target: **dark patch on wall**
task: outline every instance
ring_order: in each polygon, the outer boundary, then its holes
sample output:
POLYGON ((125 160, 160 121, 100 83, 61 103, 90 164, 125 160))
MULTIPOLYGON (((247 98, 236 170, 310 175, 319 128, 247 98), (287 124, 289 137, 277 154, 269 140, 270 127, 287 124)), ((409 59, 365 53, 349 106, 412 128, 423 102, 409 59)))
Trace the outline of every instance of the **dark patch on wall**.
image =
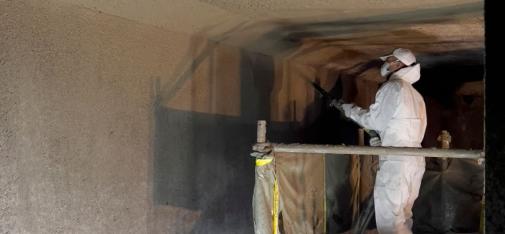
POLYGON ((242 51, 241 56, 241 66, 240 70, 241 82, 241 118, 254 122, 261 119, 266 120, 270 120, 270 95, 273 89, 274 77, 274 65, 273 58, 269 56, 255 53, 249 53, 246 51, 242 51))
POLYGON ((250 146, 255 138, 255 123, 241 122, 239 119, 216 115, 187 112, 159 107, 156 113, 157 126, 156 131, 156 147, 154 167, 154 199, 157 205, 170 205, 200 211, 201 215, 196 224, 194 231, 198 233, 207 230, 216 233, 223 231, 238 231, 243 232, 250 231, 252 217, 250 212, 250 201, 243 199, 251 195, 254 181, 254 170, 252 161, 248 156, 250 146))
MULTIPOLYGON (((260 119, 269 119, 270 104, 270 94, 273 83, 273 62, 270 57, 257 54, 250 54, 244 51, 241 57, 241 115, 237 117, 175 110, 157 105, 155 110, 154 179, 154 203, 159 206, 169 205, 202 212, 192 231, 194 233, 253 233, 252 212, 252 198, 254 182, 254 160, 250 157, 251 147, 256 142, 256 121, 260 119)), ((295 132, 291 130, 299 127, 295 123, 277 123, 269 121, 267 137, 271 141, 281 142, 298 141, 295 132)))

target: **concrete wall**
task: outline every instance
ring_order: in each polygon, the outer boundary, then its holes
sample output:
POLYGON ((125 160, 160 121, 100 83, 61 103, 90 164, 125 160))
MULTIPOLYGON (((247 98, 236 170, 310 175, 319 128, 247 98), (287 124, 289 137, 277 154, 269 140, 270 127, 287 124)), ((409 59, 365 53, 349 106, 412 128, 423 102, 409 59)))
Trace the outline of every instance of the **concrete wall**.
MULTIPOLYGON (((211 42, 205 36, 176 32, 104 13, 99 11, 56 1, 47 2, 29 1, 0 1, 0 33, 1 121, 0 228, 1 232, 28 233, 252 233, 251 200, 254 177, 253 161, 248 157, 255 135, 256 119, 269 119, 269 87, 273 81, 273 61, 270 57, 211 42)), ((289 129, 286 125, 271 123, 270 139, 281 141, 289 129)))
POLYGON ((196 212, 168 206, 153 208, 152 195, 153 140, 155 87, 154 80, 166 83, 183 56, 190 50, 191 39, 188 35, 171 32, 155 27, 71 5, 31 1, 0 1, 0 157, 0 232, 5 233, 103 233, 189 232, 196 212))

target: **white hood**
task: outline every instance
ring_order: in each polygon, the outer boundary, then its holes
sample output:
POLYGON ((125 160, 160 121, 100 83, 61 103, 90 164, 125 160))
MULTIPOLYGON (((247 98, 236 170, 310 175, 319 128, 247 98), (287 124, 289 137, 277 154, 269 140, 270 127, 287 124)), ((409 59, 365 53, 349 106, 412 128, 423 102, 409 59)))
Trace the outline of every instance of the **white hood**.
POLYGON ((412 84, 416 82, 420 79, 420 64, 416 64, 416 65, 403 68, 399 70, 391 75, 391 79, 401 79, 406 81, 412 84))

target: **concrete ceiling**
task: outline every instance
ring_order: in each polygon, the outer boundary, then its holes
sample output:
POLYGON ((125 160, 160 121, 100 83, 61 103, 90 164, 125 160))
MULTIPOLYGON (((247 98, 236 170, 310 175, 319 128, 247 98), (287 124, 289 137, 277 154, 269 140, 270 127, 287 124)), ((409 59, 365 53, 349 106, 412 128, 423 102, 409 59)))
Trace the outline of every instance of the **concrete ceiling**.
POLYGON ((400 12, 424 9, 430 9, 473 4, 477 8, 483 8, 483 0, 425 0, 421 1, 407 0, 403 1, 393 0, 341 0, 337 1, 323 0, 238 0, 45 0, 49 1, 59 1, 77 5, 107 14, 118 16, 143 23, 157 26, 174 31, 193 34, 217 26, 224 28, 229 28, 236 23, 245 21, 250 22, 261 20, 288 20, 294 22, 321 21, 350 18, 392 14, 400 12))
MULTIPOLYGON (((418 52, 427 54, 451 51, 480 50, 483 54, 484 42, 484 0, 426 0, 420 1, 406 0, 402 1, 392 0, 342 0, 338 1, 322 0, 205 0, 45 0, 63 2, 76 5, 106 14, 124 18, 149 25, 153 25, 177 33, 200 36, 211 41, 274 56, 293 55, 303 45, 308 45, 307 40, 314 40, 320 50, 335 47, 365 52, 364 57, 383 53, 395 46, 406 46, 418 52)), ((304 57, 300 63, 307 63, 304 57)), ((317 63, 328 63, 328 61, 320 61, 317 63)), ((472 53, 466 57, 475 57, 472 53)))

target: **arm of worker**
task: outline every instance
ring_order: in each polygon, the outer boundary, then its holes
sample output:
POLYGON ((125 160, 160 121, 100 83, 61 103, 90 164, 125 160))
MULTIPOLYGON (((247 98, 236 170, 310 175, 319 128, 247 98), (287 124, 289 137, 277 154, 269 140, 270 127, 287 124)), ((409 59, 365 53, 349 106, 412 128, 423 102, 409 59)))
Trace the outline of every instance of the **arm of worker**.
POLYGON ((381 87, 377 93, 374 104, 370 105, 368 109, 364 109, 352 103, 350 104, 342 104, 341 108, 343 109, 345 116, 353 120, 364 128, 369 129, 380 131, 384 130, 388 123, 391 119, 397 108, 399 104, 399 96, 401 91, 401 87, 399 83, 395 82, 388 82, 381 87))

